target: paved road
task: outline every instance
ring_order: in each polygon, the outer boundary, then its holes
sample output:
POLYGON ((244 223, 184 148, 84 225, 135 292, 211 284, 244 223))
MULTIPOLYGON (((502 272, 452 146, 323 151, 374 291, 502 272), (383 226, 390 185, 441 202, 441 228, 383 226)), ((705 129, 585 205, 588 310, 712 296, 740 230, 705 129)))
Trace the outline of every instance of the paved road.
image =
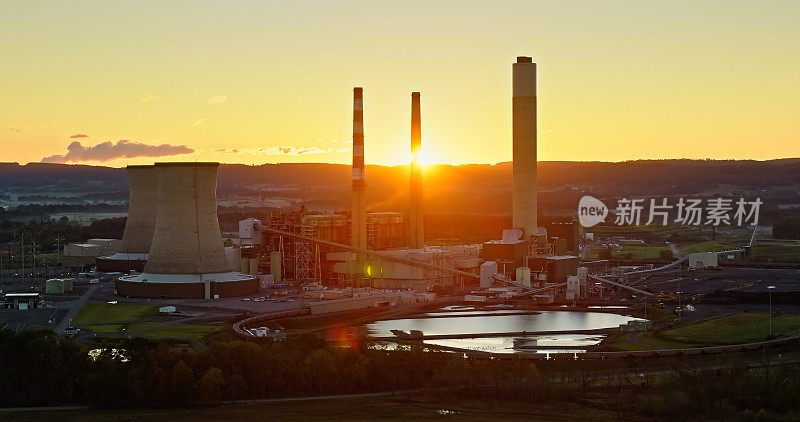
POLYGON ((98 283, 90 286, 84 294, 80 298, 69 305, 70 309, 66 316, 64 317, 54 329, 55 332, 59 334, 63 333, 70 325, 71 321, 75 318, 82 307, 100 286, 98 283))

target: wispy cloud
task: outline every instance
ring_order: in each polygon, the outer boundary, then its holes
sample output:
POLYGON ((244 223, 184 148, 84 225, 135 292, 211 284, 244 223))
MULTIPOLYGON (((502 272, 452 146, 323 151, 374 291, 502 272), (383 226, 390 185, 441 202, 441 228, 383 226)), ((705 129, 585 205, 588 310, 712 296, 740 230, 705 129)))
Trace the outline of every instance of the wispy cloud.
POLYGON ((146 102, 154 100, 156 98, 155 96, 150 94, 145 94, 147 95, 143 95, 140 100, 142 102, 146 102))
POLYGON ((73 139, 78 138, 88 138, 89 136, 85 134, 76 134, 69 137, 69 138, 73 139))
POLYGON ((296 156, 312 154, 337 153, 348 151, 346 148, 331 148, 307 147, 285 146, 269 146, 271 147, 251 148, 243 148, 239 149, 233 148, 221 148, 214 151, 227 154, 239 154, 262 155, 292 155, 296 156))
POLYGON ((227 101, 227 96, 223 95, 217 95, 208 99, 206 102, 210 104, 222 103, 227 101))
POLYGON ((207 120, 206 118, 197 118, 192 124, 193 127, 199 127, 205 125, 205 124, 207 120))
POLYGON ((43 158, 40 162, 47 163, 61 163, 95 161, 107 161, 119 158, 150 157, 158 157, 185 154, 195 151, 185 145, 172 145, 168 144, 152 145, 126 140, 120 140, 115 144, 109 141, 104 142, 93 146, 83 146, 79 141, 75 141, 69 144, 67 148, 67 153, 63 155, 55 155, 43 158))

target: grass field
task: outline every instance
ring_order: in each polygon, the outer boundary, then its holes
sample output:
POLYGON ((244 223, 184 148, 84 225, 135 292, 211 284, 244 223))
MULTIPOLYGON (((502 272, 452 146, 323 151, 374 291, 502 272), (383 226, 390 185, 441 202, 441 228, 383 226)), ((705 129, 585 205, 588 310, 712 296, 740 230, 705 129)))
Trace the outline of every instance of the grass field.
POLYGON ((779 240, 767 239, 761 240, 757 239, 751 255, 750 259, 754 261, 794 262, 800 262, 800 241, 794 240, 779 240))
POLYGON ((90 302, 85 304, 74 320, 74 324, 94 324, 112 322, 128 322, 151 321, 158 312, 158 306, 150 305, 120 303, 116 304, 100 303, 90 302))
MULTIPOLYGON (((760 341, 766 339, 769 333, 769 314, 739 313, 687 324, 680 327, 661 332, 661 336, 667 340, 691 343, 731 344, 760 341)), ((772 317, 773 335, 800 334, 800 315, 793 315, 779 314, 772 317)))
POLYGON ((656 240, 667 240, 671 237, 697 237, 697 229, 684 226, 670 225, 665 226, 658 224, 651 225, 625 226, 610 225, 596 226, 590 230, 597 236, 619 236, 639 238, 649 241, 656 240))
POLYGON ((695 344, 666 340, 655 336, 652 331, 635 334, 627 332, 618 335, 610 336, 606 340, 602 342, 602 350, 617 351, 631 351, 648 350, 671 349, 681 349, 695 346, 695 344))
POLYGON ((708 241, 686 245, 679 247, 681 254, 685 254, 702 252, 706 252, 738 248, 742 246, 741 244, 733 244, 723 243, 718 241, 712 240, 708 241))
POLYGON ((668 248, 660 246, 632 246, 624 246, 621 252, 613 254, 617 257, 633 259, 659 259, 662 251, 667 251, 672 258, 672 253, 668 248))

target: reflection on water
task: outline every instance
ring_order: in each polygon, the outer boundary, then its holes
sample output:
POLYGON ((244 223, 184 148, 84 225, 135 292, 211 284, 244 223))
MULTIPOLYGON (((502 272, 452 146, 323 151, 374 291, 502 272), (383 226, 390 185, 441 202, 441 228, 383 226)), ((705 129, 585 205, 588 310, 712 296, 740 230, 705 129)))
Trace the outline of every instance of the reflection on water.
POLYGON ((552 334, 529 336, 509 336, 497 337, 425 340, 429 344, 465 349, 499 353, 541 352, 545 353, 579 352, 583 349, 555 350, 548 347, 564 348, 573 347, 579 348, 594 345, 600 342, 604 336, 593 334, 558 334, 563 331, 600 329, 617 327, 637 318, 609 313, 595 312, 553 311, 508 315, 509 312, 520 312, 512 310, 494 310, 494 311, 441 312, 431 313, 437 317, 424 317, 380 321, 366 325, 370 334, 376 336, 392 336, 391 330, 419 330, 426 335, 467 334, 478 334, 516 332, 552 331, 552 334), (481 315, 470 315, 479 312, 481 315), (546 347, 541 350, 536 347, 546 347))
POLYGON ((539 312, 533 311, 515 310, 511 309, 509 310, 471 310, 439 312, 431 312, 423 314, 423 316, 458 316, 481 315, 517 314, 526 313, 533 314, 539 312))
POLYGON ((392 336, 391 330, 420 330, 426 335, 463 334, 477 334, 531 331, 561 331, 597 329, 617 327, 637 318, 610 313, 594 312, 554 311, 545 311, 537 313, 524 314, 504 315, 503 311, 498 310, 485 312, 480 316, 463 315, 454 312, 452 317, 425 318, 427 317, 378 321, 367 325, 370 334, 377 336, 392 336))
POLYGON ((630 308, 628 306, 620 305, 592 305, 594 306, 589 306, 586 308, 591 309, 626 309, 630 308))

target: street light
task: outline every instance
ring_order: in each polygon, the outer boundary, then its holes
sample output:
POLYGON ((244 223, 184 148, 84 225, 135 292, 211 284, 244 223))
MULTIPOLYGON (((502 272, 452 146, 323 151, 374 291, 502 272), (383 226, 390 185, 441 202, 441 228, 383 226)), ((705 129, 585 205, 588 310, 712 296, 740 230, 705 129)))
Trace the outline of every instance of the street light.
POLYGON ((770 338, 772 335, 772 298, 771 300, 772 294, 772 290, 776 288, 775 287, 774 285, 771 285, 766 288, 768 288, 769 296, 769 332, 770 338))

